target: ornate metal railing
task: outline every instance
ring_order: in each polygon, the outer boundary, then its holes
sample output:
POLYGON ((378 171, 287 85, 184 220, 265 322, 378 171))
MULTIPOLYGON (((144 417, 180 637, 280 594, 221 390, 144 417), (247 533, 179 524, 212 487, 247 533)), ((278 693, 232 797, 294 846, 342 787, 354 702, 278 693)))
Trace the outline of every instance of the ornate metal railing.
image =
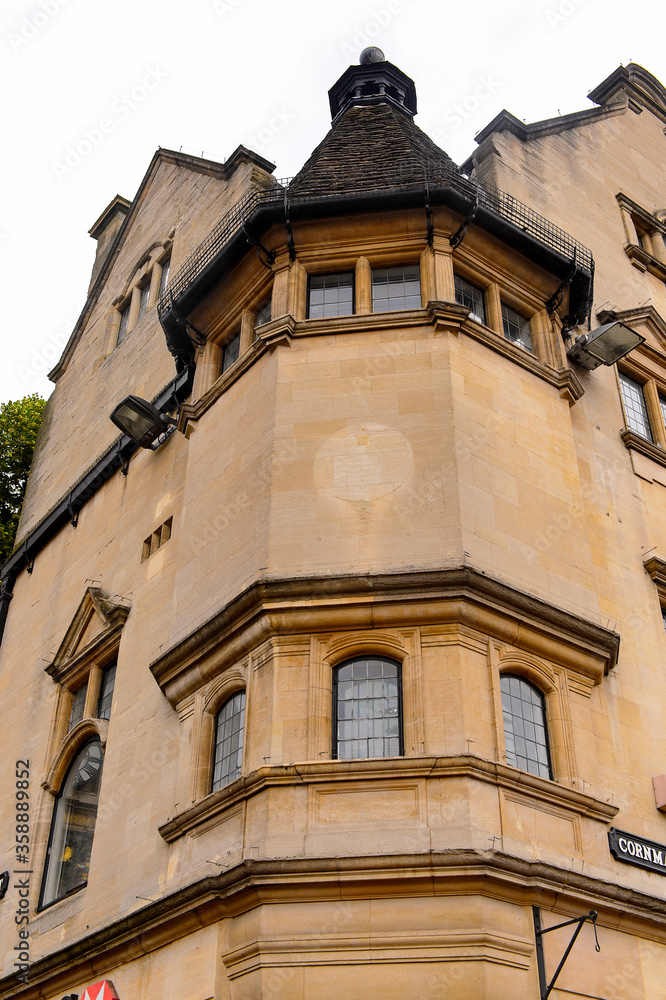
POLYGON ((568 259, 575 259, 580 268, 589 271, 593 267, 592 254, 588 249, 561 229, 507 193, 490 187, 483 188, 459 172, 453 163, 449 166, 440 161, 429 163, 408 161, 398 164, 364 166, 341 173, 333 164, 328 172, 325 167, 318 169, 316 181, 287 178, 279 180, 271 178, 255 184, 220 220, 204 240, 191 252, 175 275, 171 279, 167 290, 158 303, 160 317, 197 278, 222 249, 248 223, 257 207, 283 203, 285 207, 313 200, 324 201, 345 194, 361 193, 368 194, 390 190, 423 191, 449 184, 462 195, 472 200, 568 259))

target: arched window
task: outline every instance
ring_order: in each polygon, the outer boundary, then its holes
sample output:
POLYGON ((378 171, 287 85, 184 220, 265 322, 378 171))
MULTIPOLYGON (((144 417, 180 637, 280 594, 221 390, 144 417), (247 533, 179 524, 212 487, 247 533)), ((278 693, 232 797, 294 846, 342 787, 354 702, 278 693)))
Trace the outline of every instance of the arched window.
POLYGON ((99 740, 92 740, 80 749, 70 766, 56 800, 52 823, 40 905, 47 905, 86 885, 92 848, 103 764, 103 751, 99 740))
POLYGON ((333 688, 334 714, 333 756, 342 759, 359 759, 375 757, 390 757, 402 755, 402 710, 400 665, 392 660, 376 657, 365 657, 352 660, 335 669, 333 688))
POLYGON ((538 689, 521 677, 504 673, 501 677, 501 689, 507 764, 545 778, 552 778, 547 728, 544 696, 538 689))
POLYGON ((227 701, 216 715, 213 767, 212 791, 216 791, 240 777, 241 770, 245 708, 245 691, 240 691, 227 701))

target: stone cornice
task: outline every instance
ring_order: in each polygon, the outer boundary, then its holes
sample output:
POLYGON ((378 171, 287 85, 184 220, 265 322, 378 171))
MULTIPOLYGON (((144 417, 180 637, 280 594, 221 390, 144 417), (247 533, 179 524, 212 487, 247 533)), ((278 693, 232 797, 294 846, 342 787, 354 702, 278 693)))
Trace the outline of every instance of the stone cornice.
POLYGON ((610 823, 619 810, 614 806, 560 784, 502 764, 469 755, 448 757, 395 758, 378 760, 305 762, 291 765, 263 767, 216 792, 175 816, 158 829, 166 843, 171 843, 202 825, 206 824, 241 802, 271 787, 289 785, 296 786, 370 780, 402 781, 406 778, 437 779, 465 777, 490 783, 519 793, 526 798, 548 803, 605 823, 610 823))
POLYGON ((625 94, 641 108, 649 110, 666 123, 666 91, 660 82, 648 71, 638 64, 630 63, 626 67, 620 66, 594 89, 588 94, 588 98, 598 104, 607 106, 610 101, 614 101, 625 94))
MULTIPOLYGON (((313 898, 339 901, 342 886, 348 877, 355 897, 390 893, 392 897, 420 895, 491 892, 496 896, 524 904, 526 888, 534 904, 574 914, 592 907, 599 911, 599 926, 619 927, 666 945, 666 914, 662 895, 653 895, 547 863, 519 858, 500 851, 479 851, 462 849, 423 854, 317 859, 246 860, 222 874, 205 878, 106 925, 31 965, 29 984, 24 987, 11 975, 0 980, 0 999, 41 1000, 70 992, 73 983, 99 980, 118 967, 245 909, 288 895, 294 901, 313 898)), ((67 899, 59 903, 66 918, 67 899)))
POLYGON ((666 561, 657 555, 653 555, 644 560, 644 568, 654 582, 666 592, 666 561))
POLYGON ((624 248, 625 252, 633 264, 640 270, 644 271, 646 270, 663 280, 666 281, 666 264, 655 257, 636 244, 630 243, 625 243, 624 248))
POLYGON ((503 584, 468 566, 411 573, 274 579, 257 582, 151 664, 150 670, 172 707, 272 635, 398 626, 416 622, 422 625, 452 622, 463 624, 578 672, 598 684, 605 673, 616 664, 620 639, 616 633, 503 584))
POLYGON ((569 368, 555 369, 541 360, 533 353, 510 341, 490 328, 468 317, 469 311, 464 307, 442 302, 429 302, 428 312, 436 331, 446 329, 457 316, 451 309, 464 310, 466 315, 462 327, 463 332, 484 344, 494 351, 508 358, 513 362, 557 388, 570 406, 584 395, 584 388, 574 371, 569 368))
POLYGON ((294 339, 381 330, 432 325, 436 334, 463 332, 555 387, 571 405, 583 396, 585 388, 571 368, 555 369, 530 352, 512 343, 500 334, 469 318, 469 309, 456 303, 432 300, 425 308, 384 313, 358 314, 320 319, 296 320, 290 315, 284 315, 262 326, 257 338, 233 366, 221 375, 199 400, 181 406, 178 429, 186 433, 188 424, 198 421, 216 401, 267 351, 280 345, 289 346, 294 339))

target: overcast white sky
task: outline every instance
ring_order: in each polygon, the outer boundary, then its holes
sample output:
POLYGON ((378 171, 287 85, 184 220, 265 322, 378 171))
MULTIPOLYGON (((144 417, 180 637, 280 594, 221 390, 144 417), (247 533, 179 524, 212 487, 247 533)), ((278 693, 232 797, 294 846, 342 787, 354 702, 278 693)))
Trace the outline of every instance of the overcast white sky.
POLYGON ((330 126, 327 90, 368 44, 380 45, 387 58, 416 80, 419 110, 416 122, 459 163, 474 150, 474 135, 503 108, 528 122, 590 107, 586 94, 622 63, 638 62, 666 83, 663 0, 635 0, 630 7, 613 0, 470 0, 462 4, 420 0, 337 0, 336 4, 302 0, 3 0, 0 16, 0 71, 5 119, 0 214, 0 268, 3 306, 0 403, 36 391, 47 397, 54 387, 46 378, 84 305, 95 248, 88 230, 115 193, 132 199, 158 145, 223 160, 242 142, 276 163, 276 177, 293 176, 330 126))

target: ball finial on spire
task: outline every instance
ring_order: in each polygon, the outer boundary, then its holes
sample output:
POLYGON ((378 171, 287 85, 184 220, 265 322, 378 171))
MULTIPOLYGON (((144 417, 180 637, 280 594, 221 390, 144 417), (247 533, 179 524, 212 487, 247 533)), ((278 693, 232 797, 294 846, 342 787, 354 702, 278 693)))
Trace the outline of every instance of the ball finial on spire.
POLYGON ((372 63, 385 62, 385 56, 382 50, 375 46, 369 46, 363 50, 360 56, 360 65, 367 65, 372 63))

